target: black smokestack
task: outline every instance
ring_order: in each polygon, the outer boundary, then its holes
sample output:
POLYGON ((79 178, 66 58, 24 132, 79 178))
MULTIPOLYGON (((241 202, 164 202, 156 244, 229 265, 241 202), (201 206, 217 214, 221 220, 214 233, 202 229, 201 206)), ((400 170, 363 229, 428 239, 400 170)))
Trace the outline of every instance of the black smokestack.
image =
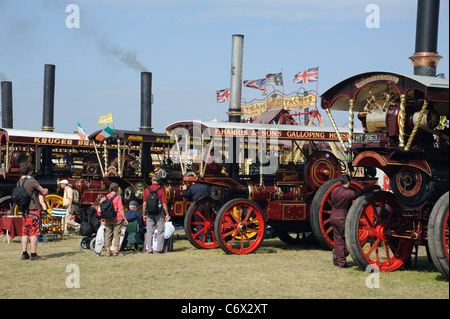
MULTIPOLYGON (((152 110, 152 72, 141 72, 141 120, 140 131, 146 131, 151 132, 152 130, 151 124, 152 110)), ((151 160, 150 143, 144 142, 142 145, 142 155, 141 172, 142 176, 145 180, 149 180, 149 174, 151 171, 152 164, 151 160)))
POLYGON ((54 129, 53 123, 54 117, 54 100, 55 78, 55 65, 45 64, 44 77, 44 89, 43 108, 43 112, 42 131, 53 131, 54 129))
MULTIPOLYGON (((55 65, 45 64, 44 75, 43 117, 41 130, 53 132, 54 130, 53 121, 54 123, 54 100, 55 78, 55 65)), ((42 150, 42 169, 41 171, 43 175, 51 176, 53 174, 52 163, 52 146, 44 146, 42 150)))
POLYGON ((13 128, 13 123, 12 100, 12 82, 8 81, 2 81, 1 84, 1 92, 2 114, 2 127, 5 128, 13 128))
POLYGON ((413 62, 415 75, 432 76, 436 76, 436 68, 438 63, 442 56, 438 55, 437 48, 439 13, 440 0, 418 0, 417 12, 416 33, 415 54, 410 58, 413 62))
POLYGON ((152 100, 152 72, 141 72, 141 124, 139 129, 142 131, 152 131, 152 100))

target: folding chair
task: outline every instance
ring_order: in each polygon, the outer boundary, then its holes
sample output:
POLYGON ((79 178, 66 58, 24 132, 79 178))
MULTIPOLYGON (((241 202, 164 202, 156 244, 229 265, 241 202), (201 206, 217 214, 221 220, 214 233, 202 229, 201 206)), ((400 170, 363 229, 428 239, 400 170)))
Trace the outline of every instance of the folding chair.
POLYGON ((126 245, 130 244, 134 245, 134 249, 137 250, 138 245, 144 243, 143 239, 143 235, 139 230, 139 224, 137 220, 130 222, 125 226, 126 228, 126 245))
POLYGON ((57 208, 53 208, 49 213, 49 214, 42 218, 42 231, 43 233, 54 234, 59 234, 61 235, 63 240, 64 240, 64 232, 66 209, 57 208))

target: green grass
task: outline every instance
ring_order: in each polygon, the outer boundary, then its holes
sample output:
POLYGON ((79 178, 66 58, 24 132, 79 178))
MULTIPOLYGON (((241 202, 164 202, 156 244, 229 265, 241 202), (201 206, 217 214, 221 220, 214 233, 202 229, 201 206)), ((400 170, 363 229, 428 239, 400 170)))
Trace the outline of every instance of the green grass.
POLYGON ((355 266, 348 269, 340 269, 333 266, 331 260, 331 252, 322 250, 317 245, 307 245, 299 247, 288 246, 277 239, 267 239, 256 253, 248 255, 226 255, 221 249, 209 250, 196 250, 186 239, 183 231, 177 231, 173 252, 160 255, 126 252, 124 257, 98 257, 93 251, 81 252, 78 248, 78 242, 81 237, 73 235, 65 241, 42 243, 38 244, 38 253, 47 259, 33 262, 20 260, 21 246, 19 239, 14 239, 10 244, 0 241, 0 298, 125 298, 198 299, 202 298, 223 299, 275 299, 343 298, 357 299, 361 298, 414 299, 449 299, 449 284, 427 260, 424 247, 420 247, 417 267, 411 270, 403 270, 390 273, 380 273, 380 288, 367 288, 365 282, 369 274, 355 266), (71 264, 76 265, 80 272, 80 289, 71 289, 66 287, 66 278, 73 274, 66 271, 66 267, 71 264))

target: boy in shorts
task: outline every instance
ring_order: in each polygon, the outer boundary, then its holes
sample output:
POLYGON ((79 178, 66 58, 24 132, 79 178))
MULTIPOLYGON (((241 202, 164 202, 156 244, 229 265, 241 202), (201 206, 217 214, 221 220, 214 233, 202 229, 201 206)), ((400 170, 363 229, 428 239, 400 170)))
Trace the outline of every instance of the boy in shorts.
POLYGON ((22 175, 18 183, 25 183, 24 186, 25 190, 31 195, 31 199, 28 211, 22 212, 22 253, 21 260, 37 260, 44 259, 36 254, 37 248, 38 236, 40 236, 41 220, 41 215, 42 207, 39 200, 39 192, 45 197, 48 193, 48 189, 44 189, 34 178, 32 175, 35 167, 29 162, 24 162, 20 165, 21 175, 22 175), (27 253, 28 239, 30 237, 31 249, 31 256, 27 253))

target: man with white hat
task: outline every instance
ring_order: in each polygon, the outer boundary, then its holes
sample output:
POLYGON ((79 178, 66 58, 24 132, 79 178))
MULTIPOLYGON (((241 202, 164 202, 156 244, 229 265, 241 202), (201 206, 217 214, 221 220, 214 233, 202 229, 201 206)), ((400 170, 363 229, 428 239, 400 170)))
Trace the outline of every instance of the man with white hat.
POLYGON ((65 236, 68 236, 69 234, 67 227, 67 225, 71 225, 74 229, 77 234, 80 228, 80 224, 72 220, 73 210, 73 190, 69 184, 68 180, 64 179, 59 182, 59 183, 62 188, 64 192, 63 199, 63 208, 66 209, 65 221, 64 232, 65 236))

